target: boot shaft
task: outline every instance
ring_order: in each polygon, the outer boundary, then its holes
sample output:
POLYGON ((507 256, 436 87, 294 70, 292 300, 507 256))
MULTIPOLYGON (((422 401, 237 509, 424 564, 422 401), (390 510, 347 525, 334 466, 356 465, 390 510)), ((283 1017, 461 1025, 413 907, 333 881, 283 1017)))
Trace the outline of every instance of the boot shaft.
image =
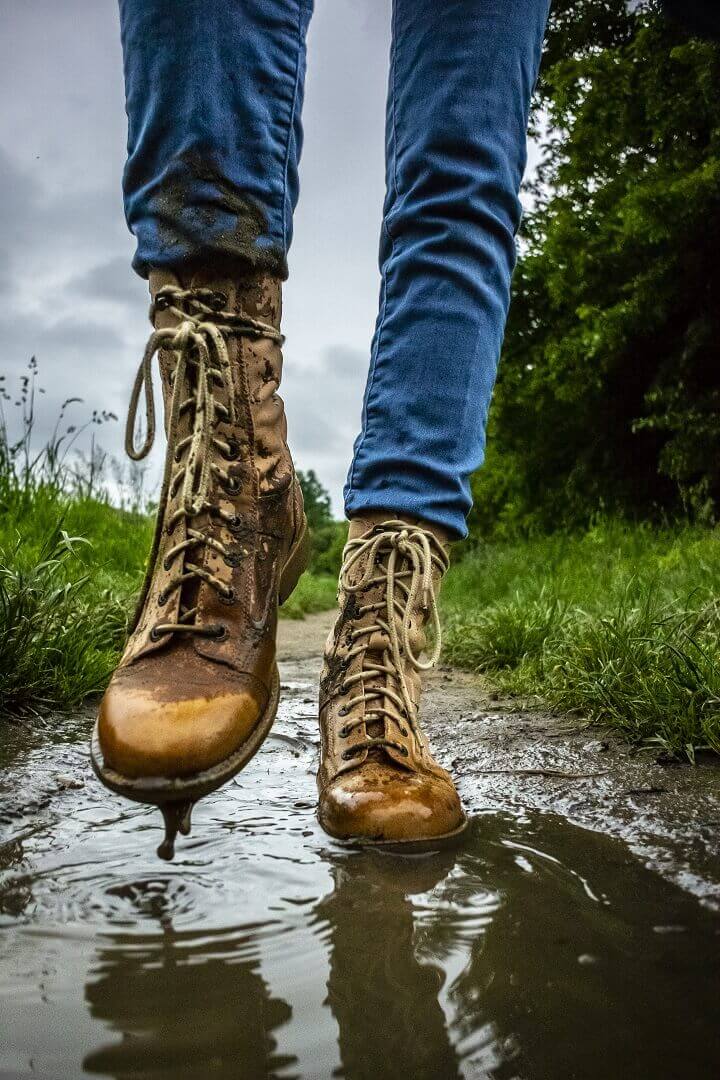
MULTIPOLYGON (((238 375, 238 391, 247 395, 249 435, 259 496, 284 491, 291 484, 293 469, 287 443, 287 425, 283 401, 278 392, 281 383, 283 362, 281 342, 264 336, 253 337, 229 335, 227 341, 230 361, 238 375)), ((159 291, 168 286, 190 290, 210 290, 219 312, 226 311, 273 327, 279 334, 282 308, 280 279, 261 273, 251 273, 243 278, 220 278, 209 272, 197 272, 182 280, 168 271, 152 271, 149 282, 151 297, 155 300, 159 291)), ((163 377, 166 432, 168 426, 169 384, 174 365, 173 351, 163 349, 160 353, 160 366, 163 377)), ((154 303, 150 313, 156 329, 176 329, 182 320, 172 308, 158 309, 154 303)))

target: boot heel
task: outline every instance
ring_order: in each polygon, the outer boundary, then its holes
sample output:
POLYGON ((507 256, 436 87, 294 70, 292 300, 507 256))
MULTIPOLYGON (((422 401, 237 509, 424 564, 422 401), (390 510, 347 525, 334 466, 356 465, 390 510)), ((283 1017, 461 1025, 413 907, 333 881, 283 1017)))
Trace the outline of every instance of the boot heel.
POLYGON ((303 572, 307 569, 310 560, 311 542, 309 531, 305 522, 302 531, 290 552, 280 579, 278 598, 281 607, 294 590, 303 572))

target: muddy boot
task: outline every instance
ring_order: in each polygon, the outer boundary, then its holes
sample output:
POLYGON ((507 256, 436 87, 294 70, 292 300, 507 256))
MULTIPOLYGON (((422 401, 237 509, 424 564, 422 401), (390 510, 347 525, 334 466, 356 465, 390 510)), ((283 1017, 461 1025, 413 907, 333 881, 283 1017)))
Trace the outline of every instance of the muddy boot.
POLYGON ((447 543, 438 531, 404 520, 384 520, 380 517, 352 520, 340 578, 340 613, 326 647, 320 687, 321 764, 318 776, 320 823, 329 834, 340 839, 403 846, 431 846, 457 838, 467 823, 450 775, 435 762, 418 719, 422 673, 436 663, 441 645, 436 593, 448 562, 447 543), (435 635, 432 655, 422 660, 428 624, 435 635))
POLYGON ((135 624, 123 656, 102 701, 92 744, 93 764, 107 786, 128 797, 163 806, 169 835, 161 854, 171 856, 174 831, 188 832, 191 802, 223 784, 243 767, 269 732, 278 704, 278 677, 275 654, 277 607, 289 596, 307 563, 308 537, 301 493, 286 443, 285 409, 277 393, 281 375, 280 282, 260 274, 233 281, 196 275, 182 285, 172 274, 157 272, 150 277, 152 333, 132 392, 127 431, 127 451, 136 461, 150 452, 155 428, 151 362, 158 353, 165 406, 167 454, 154 541, 135 624), (136 450, 134 430, 140 397, 146 401, 145 443, 136 450))

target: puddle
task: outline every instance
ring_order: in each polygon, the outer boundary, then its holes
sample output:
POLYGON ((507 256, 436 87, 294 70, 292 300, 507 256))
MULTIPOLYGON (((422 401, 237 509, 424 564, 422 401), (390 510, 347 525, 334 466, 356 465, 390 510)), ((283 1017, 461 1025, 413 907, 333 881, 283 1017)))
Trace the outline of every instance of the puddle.
POLYGON ((0 848, 0 1077, 61 1078, 87 1076, 147 1078, 426 1078, 485 1077, 501 1080, 704 1079, 719 1074, 720 917, 639 864, 620 842, 576 827, 551 814, 477 814, 461 847, 452 853, 407 857, 343 851, 326 838, 314 821, 316 730, 310 683, 290 686, 273 735, 238 780, 194 809, 192 836, 179 842, 175 862, 162 864, 154 854, 162 833, 160 815, 109 796, 90 775, 84 738, 90 725, 77 722, 56 745, 16 746, 2 782, 0 817, 5 842, 0 848))

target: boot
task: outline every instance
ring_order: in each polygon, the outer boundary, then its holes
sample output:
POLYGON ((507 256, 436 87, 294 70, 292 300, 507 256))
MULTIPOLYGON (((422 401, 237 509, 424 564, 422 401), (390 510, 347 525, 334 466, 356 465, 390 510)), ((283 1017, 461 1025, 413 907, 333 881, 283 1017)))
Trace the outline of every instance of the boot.
POLYGON ((437 530, 406 519, 382 520, 382 515, 352 521, 340 576, 340 614, 327 643, 320 686, 321 765, 318 777, 320 823, 329 834, 339 839, 402 846, 432 846, 458 837, 467 822, 450 775, 435 762, 418 720, 422 672, 435 665, 441 648, 437 599, 440 580, 449 563, 447 539, 437 530), (423 661, 428 622, 435 633, 432 654, 423 661))
POLYGON ((195 799, 220 786, 243 767, 267 735, 277 710, 279 684, 275 654, 277 608, 292 591, 307 563, 309 545, 302 496, 287 446, 284 406, 277 394, 281 376, 280 281, 260 274, 233 281, 197 274, 183 283, 166 271, 150 276, 151 317, 154 327, 132 392, 126 437, 127 452, 138 461, 151 450, 155 426, 151 362, 158 353, 165 408, 167 453, 154 542, 135 623, 124 653, 102 701, 92 743, 93 764, 101 779, 116 792, 166 807, 167 844, 160 854, 171 856, 174 831, 189 831, 189 809, 195 799), (136 450, 134 429, 140 396, 145 398, 146 432, 144 444, 136 450))

